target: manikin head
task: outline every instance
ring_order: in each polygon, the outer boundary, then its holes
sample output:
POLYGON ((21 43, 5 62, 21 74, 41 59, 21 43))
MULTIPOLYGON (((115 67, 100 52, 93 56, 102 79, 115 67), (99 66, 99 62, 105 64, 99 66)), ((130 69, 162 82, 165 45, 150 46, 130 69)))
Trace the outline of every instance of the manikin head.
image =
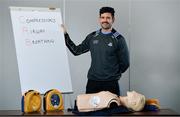
POLYGON ((121 104, 130 109, 134 111, 140 111, 144 108, 145 102, 145 96, 134 91, 130 91, 132 92, 127 92, 127 96, 122 97, 121 95, 120 98, 121 104))

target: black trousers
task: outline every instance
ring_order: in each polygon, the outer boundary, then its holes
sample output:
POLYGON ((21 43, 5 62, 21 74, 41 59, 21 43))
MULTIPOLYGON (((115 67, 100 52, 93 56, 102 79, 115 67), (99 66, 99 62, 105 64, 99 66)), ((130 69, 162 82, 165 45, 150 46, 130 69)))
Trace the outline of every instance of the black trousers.
POLYGON ((97 93, 101 91, 110 91, 110 92, 118 95, 119 97, 120 93, 120 90, 118 80, 112 81, 99 81, 89 80, 89 78, 87 83, 86 90, 86 94, 93 93, 97 93))

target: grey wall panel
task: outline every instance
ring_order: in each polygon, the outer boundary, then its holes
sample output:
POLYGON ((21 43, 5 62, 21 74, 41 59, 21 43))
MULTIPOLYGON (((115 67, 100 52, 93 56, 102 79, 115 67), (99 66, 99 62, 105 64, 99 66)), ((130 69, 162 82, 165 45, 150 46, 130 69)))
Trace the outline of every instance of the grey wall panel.
MULTIPOLYGON (((2 80, 3 82, 3 65, 2 67, 3 63, 3 46, 2 48, 3 44, 3 29, 4 28, 0 28, 0 89, 3 89, 1 87, 3 84, 2 80)), ((0 27, 2 27, 3 23, 2 21, 3 19, 3 7, 2 9, 3 5, 2 7, 3 3, 3 1, 0 1, 0 27)), ((0 95, 0 100, 3 100, 3 95, 0 95)), ((3 94, 3 92, 4 91, 0 90, 0 94, 3 94)), ((2 105, 2 101, 0 101, 0 105, 1 105, 2 105)), ((1 109, 3 108, 0 106, 0 110, 1 109)))
POLYGON ((20 109, 21 101, 20 83, 19 79, 17 61, 16 56, 15 47, 12 29, 11 23, 9 6, 34 7, 47 7, 51 6, 55 7, 59 7, 63 8, 63 1, 61 0, 25 0, 27 1, 21 0, 4 0, 3 8, 3 12, 4 16, 3 19, 3 24, 2 28, 4 33, 3 38, 3 50, 3 79, 0 81, 4 83, 0 86, 1 89, 5 89, 5 91, 3 91, 4 98, 1 101, 3 106, 0 106, 4 109, 12 110, 15 109, 20 109))
POLYGON ((178 51, 180 49, 179 44, 180 44, 179 35, 179 4, 180 2, 177 0, 145 0, 147 1, 139 0, 132 0, 132 27, 130 46, 131 44, 131 81, 130 83, 132 91, 133 89, 142 93, 148 98, 158 98, 160 101, 162 107, 168 108, 172 108, 172 109, 180 112, 179 108, 180 104, 179 97, 180 99, 180 88, 179 84, 180 80, 179 78, 180 74, 179 68, 180 62, 178 51))
MULTIPOLYGON (((130 8, 129 9, 130 5, 128 0, 109 0, 106 2, 106 6, 112 6, 115 10, 115 21, 113 27, 121 34, 125 37, 127 45, 130 50, 129 46, 130 36, 129 28, 130 30, 130 19, 129 14, 130 16, 130 10, 129 12, 130 8)), ((126 94, 129 89, 129 69, 123 74, 122 75, 122 76, 120 80, 119 81, 121 91, 121 95, 128 95, 126 94)))

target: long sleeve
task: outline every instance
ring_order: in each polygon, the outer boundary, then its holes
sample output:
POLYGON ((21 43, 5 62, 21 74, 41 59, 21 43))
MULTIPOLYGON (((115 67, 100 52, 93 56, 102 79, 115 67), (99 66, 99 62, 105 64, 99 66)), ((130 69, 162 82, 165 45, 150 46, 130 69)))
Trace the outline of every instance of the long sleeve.
POLYGON ((86 38, 82 43, 76 46, 73 41, 72 41, 67 33, 63 36, 65 36, 65 41, 66 45, 68 48, 72 53, 73 54, 76 56, 87 52, 89 51, 89 40, 88 35, 86 38))
POLYGON ((118 56, 119 62, 121 73, 124 73, 128 68, 130 63, 129 62, 129 53, 127 45, 125 40, 122 36, 119 40, 118 38, 118 43, 119 47, 118 52, 118 56))

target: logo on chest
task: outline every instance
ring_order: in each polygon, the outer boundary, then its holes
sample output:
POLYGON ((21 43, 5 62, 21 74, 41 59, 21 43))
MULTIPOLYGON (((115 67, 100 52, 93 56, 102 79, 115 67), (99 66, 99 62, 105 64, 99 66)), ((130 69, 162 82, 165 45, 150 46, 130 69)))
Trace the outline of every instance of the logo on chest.
POLYGON ((93 44, 98 44, 99 42, 99 40, 93 40, 93 44))
MULTIPOLYGON (((111 42, 104 44, 106 45, 107 44, 108 47, 112 47, 113 45, 113 43, 111 42)), ((96 45, 99 43, 99 40, 93 40, 93 44, 96 45)))
POLYGON ((113 45, 112 42, 109 42, 108 45, 110 47, 114 46, 113 45))

